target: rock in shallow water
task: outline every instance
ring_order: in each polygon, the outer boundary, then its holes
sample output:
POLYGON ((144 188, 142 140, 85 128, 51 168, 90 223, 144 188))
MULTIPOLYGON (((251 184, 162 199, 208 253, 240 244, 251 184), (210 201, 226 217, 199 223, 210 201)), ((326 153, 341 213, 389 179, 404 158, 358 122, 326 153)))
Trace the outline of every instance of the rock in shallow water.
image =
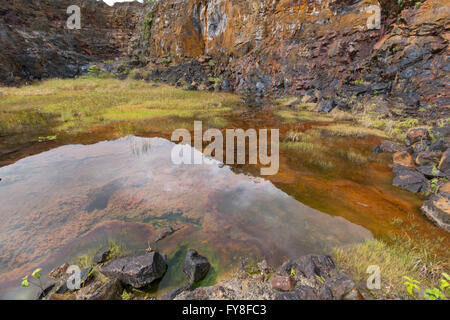
POLYGON ((167 269, 166 261, 162 255, 157 252, 154 252, 139 256, 126 257, 109 262, 101 268, 101 272, 108 277, 115 278, 126 284, 130 285, 136 288, 141 288, 150 284, 164 275, 167 269))
POLYGON ((187 253, 184 264, 183 269, 184 273, 191 282, 197 282, 201 280, 205 277, 208 272, 210 268, 210 264, 207 258, 199 255, 197 251, 191 249, 187 253))
POLYGON ((414 168, 415 166, 414 161, 411 155, 406 151, 399 151, 401 152, 396 152, 393 156, 393 160, 394 164, 410 168, 414 168))
POLYGON ((428 192, 430 187, 428 181, 422 173, 412 170, 403 166, 394 166, 394 172, 395 176, 392 184, 397 187, 413 192, 417 193, 418 192, 428 192))
POLYGON ((448 232, 450 232, 450 193, 440 192, 442 193, 432 195, 427 201, 425 201, 421 209, 429 219, 436 223, 439 227, 448 232))
POLYGON ((382 140, 380 147, 383 152, 393 153, 402 151, 405 149, 401 147, 401 146, 394 142, 386 140, 384 140, 383 142, 382 140))

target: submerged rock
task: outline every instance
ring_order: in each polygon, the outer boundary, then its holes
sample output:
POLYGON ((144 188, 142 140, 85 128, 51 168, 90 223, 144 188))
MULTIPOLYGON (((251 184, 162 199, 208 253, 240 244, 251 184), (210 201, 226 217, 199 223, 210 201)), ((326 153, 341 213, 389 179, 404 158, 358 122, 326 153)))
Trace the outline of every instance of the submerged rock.
POLYGON ((208 272, 210 268, 210 264, 207 258, 203 256, 199 255, 197 251, 191 249, 187 253, 184 264, 183 268, 183 272, 192 283, 198 282, 204 278, 208 272))
POLYGON ((435 167, 433 166, 421 166, 417 168, 418 171, 427 177, 433 178, 434 177, 445 177, 447 176, 435 167))
POLYGON ((126 257, 114 260, 106 264, 101 268, 101 272, 108 277, 115 278, 126 284, 130 285, 136 288, 141 288, 150 284, 154 281, 161 278, 165 273, 167 269, 166 261, 162 255, 157 252, 153 252, 148 254, 137 256, 126 257))
POLYGON ((433 221, 437 225, 445 231, 450 232, 450 193, 442 192, 441 193, 432 195, 427 201, 425 201, 421 209, 427 217, 433 221))
POLYGON ((174 228, 170 226, 171 227, 166 228, 157 235, 153 241, 155 243, 162 240, 170 235, 171 235, 182 228, 183 227, 174 228))

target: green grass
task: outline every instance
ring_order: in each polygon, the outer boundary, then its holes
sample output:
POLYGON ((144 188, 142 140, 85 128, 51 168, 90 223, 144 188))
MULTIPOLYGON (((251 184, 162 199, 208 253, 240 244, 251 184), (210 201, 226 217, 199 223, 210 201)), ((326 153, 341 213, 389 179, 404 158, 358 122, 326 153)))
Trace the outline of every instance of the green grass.
POLYGON ((350 150, 340 150, 336 153, 342 158, 349 161, 354 164, 359 165, 367 164, 369 161, 369 159, 367 157, 360 153, 350 150))
POLYGON ((336 136, 347 137, 351 137, 362 138, 370 136, 386 137, 385 132, 377 129, 358 126, 350 124, 334 124, 336 125, 331 125, 323 128, 323 131, 330 135, 336 136))
POLYGON ((393 242, 388 245, 386 242, 378 240, 369 240, 364 243, 348 248, 337 248, 333 251, 337 261, 338 268, 352 278, 355 282, 361 282, 364 288, 369 275, 366 271, 369 266, 375 265, 380 267, 381 275, 381 289, 369 291, 365 292, 373 298, 386 299, 413 299, 406 291, 404 276, 410 277, 419 281, 421 288, 429 288, 438 287, 442 272, 448 272, 449 268, 448 261, 437 260, 436 256, 430 254, 429 246, 425 243, 421 243, 420 247, 409 239, 396 237, 393 242))
MULTIPOLYGON (((239 102, 239 98, 235 95, 227 93, 195 91, 186 91, 165 85, 154 87, 149 83, 134 80, 102 79, 94 77, 85 77, 75 80, 69 79, 65 80, 55 79, 19 88, 0 88, 3 94, 0 103, 0 127, 4 133, 12 133, 35 128, 53 126, 56 131, 88 131, 93 125, 127 121, 136 121, 171 117, 188 118, 203 116, 214 117, 230 112, 239 102)), ((216 121, 221 125, 225 125, 224 119, 216 121)))

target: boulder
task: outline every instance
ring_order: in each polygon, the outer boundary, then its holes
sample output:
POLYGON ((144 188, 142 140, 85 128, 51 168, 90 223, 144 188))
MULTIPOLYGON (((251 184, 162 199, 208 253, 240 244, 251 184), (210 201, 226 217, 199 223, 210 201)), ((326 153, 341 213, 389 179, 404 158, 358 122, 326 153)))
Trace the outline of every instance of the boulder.
POLYGON ((430 144, 430 141, 426 140, 423 141, 420 141, 412 145, 413 152, 417 154, 417 153, 422 152, 428 151, 427 150, 430 144))
POLYGON ((439 152, 443 152, 450 148, 450 138, 448 137, 444 138, 441 138, 430 144, 429 149, 431 151, 439 152))
POLYGON ((377 154, 382 153, 383 153, 383 151, 381 147, 377 145, 378 146, 374 146, 372 149, 372 152, 377 154))
POLYGON ((293 261, 289 261, 284 263, 280 268, 278 272, 281 275, 285 275, 289 276, 293 268, 296 272, 296 276, 302 276, 311 279, 311 278, 315 280, 316 276, 326 279, 337 273, 336 267, 334 262, 332 258, 328 255, 324 255, 308 254, 297 259, 293 261))
POLYGON ((446 173, 450 170, 450 149, 447 149, 442 156, 438 167, 439 169, 440 170, 446 173))
POLYGON ((423 128, 419 128, 417 129, 412 129, 408 131, 405 141, 406 145, 409 146, 414 144, 420 141, 429 140, 430 138, 429 132, 427 129, 423 128))
POLYGON ((438 164, 442 154, 441 152, 435 152, 425 151, 427 152, 422 152, 418 153, 415 159, 415 163, 420 166, 424 166, 429 165, 438 164))
POLYGON ((297 286, 291 291, 278 293, 275 299, 278 300, 317 300, 318 298, 315 294, 313 288, 306 286, 297 286))
POLYGON ((447 126, 439 127, 435 127, 432 129, 431 130, 433 134, 436 138, 439 138, 450 137, 450 127, 448 124, 447 126))
POLYGON ((421 166, 416 169, 425 176, 430 178, 439 177, 445 177, 447 176, 435 167, 433 166, 421 166))
POLYGON ((48 275, 50 277, 56 279, 62 278, 68 275, 66 273, 69 266, 69 264, 67 263, 65 263, 60 266, 52 270, 48 275))
POLYGON ((166 294, 160 299, 163 300, 172 300, 183 292, 187 291, 191 291, 193 288, 192 284, 190 282, 189 284, 182 286, 172 290, 166 294))
POLYGON ((110 262, 106 264, 101 268, 101 272, 106 276, 117 279, 124 283, 132 286, 136 288, 141 288, 150 284, 154 281, 161 278, 165 273, 167 269, 166 261, 162 255, 157 252, 153 252, 139 256, 133 256, 121 258, 110 262))
POLYGON ((326 280, 319 296, 323 300, 364 300, 361 294, 357 288, 354 282, 347 277, 343 275, 338 275, 326 280))
POLYGON ((271 279, 271 283, 272 289, 282 291, 288 291, 292 290, 295 286, 296 282, 294 278, 290 276, 276 276, 271 279))
POLYGON ((38 292, 35 297, 35 300, 41 300, 47 296, 54 288, 56 284, 57 283, 51 283, 45 286, 44 286, 43 290, 38 292))
POLYGON ((319 112, 324 112, 328 113, 332 111, 336 106, 337 104, 335 100, 333 99, 322 99, 320 103, 319 104, 319 112))
POLYGON ((122 292, 122 285, 118 279, 108 279, 105 283, 99 279, 96 279, 88 285, 80 289, 76 294, 76 300, 112 300, 119 299, 122 292))
POLYGON ((405 149, 393 141, 383 140, 380 145, 381 150, 384 152, 392 153, 399 152, 403 151, 405 149))
POLYGON ((418 192, 428 192, 430 187, 428 181, 422 173, 418 172, 402 166, 395 166, 394 169, 394 173, 395 175, 392 184, 397 187, 413 192, 417 193, 418 192))
POLYGON ((199 255, 197 251, 191 249, 188 251, 184 262, 183 271, 186 276, 190 282, 194 283, 199 281, 203 279, 207 274, 211 266, 207 258, 203 256, 199 255))
POLYGON ((414 161, 411 155, 406 151, 399 151, 401 152, 396 152, 393 156, 393 161, 395 165, 403 166, 406 167, 410 168, 414 168, 414 161))
POLYGON ((445 193, 449 193, 450 195, 450 182, 447 182, 443 183, 443 184, 439 186, 439 192, 445 193))
POLYGON ((421 209, 427 217, 431 220, 438 226, 444 230, 450 233, 450 193, 442 192, 438 194, 433 194, 428 200, 423 203, 421 209))
POLYGON ((86 282, 89 278, 91 272, 93 268, 91 267, 87 267, 89 268, 85 268, 81 270, 80 279, 82 284, 86 282))
POLYGON ((107 261, 110 255, 111 250, 107 247, 102 247, 104 248, 99 249, 93 258, 93 263, 95 264, 99 264, 107 261))

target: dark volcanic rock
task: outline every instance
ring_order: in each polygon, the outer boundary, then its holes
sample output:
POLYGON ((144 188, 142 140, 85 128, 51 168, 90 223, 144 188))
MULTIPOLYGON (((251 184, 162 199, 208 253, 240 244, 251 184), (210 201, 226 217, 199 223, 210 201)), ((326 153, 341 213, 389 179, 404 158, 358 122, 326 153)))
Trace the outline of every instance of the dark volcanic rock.
POLYGON ((322 99, 319 105, 319 112, 324 112, 328 113, 332 111, 337 105, 336 101, 333 99, 322 99))
POLYGON ((276 300, 317 300, 318 298, 315 294, 313 289, 311 287, 305 286, 296 286, 292 291, 286 292, 278 293, 276 297, 276 300))
POLYGON ((338 275, 326 280, 325 284, 320 293, 319 297, 324 300, 363 300, 363 298, 356 286, 355 283, 345 276, 343 275, 338 275))
POLYGON ((200 255, 196 251, 191 249, 187 253, 184 264, 183 268, 183 272, 192 283, 198 282, 204 278, 208 272, 210 268, 210 264, 207 258, 200 255))
POLYGON ((105 262, 109 257, 111 251, 110 250, 108 247, 104 247, 100 249, 99 249, 93 258, 93 263, 95 264, 99 264, 105 262))
POLYGON ((412 129, 408 131, 405 141, 406 145, 409 146, 421 141, 428 140, 430 139, 429 131, 427 129, 423 128, 418 128, 420 129, 412 129))
POLYGON ((193 288, 192 283, 185 285, 170 291, 161 298, 161 300, 172 300, 177 296, 183 292, 186 291, 191 291, 193 288))
POLYGON ((54 288, 56 284, 57 283, 51 283, 44 287, 43 291, 38 292, 38 293, 35 298, 35 300, 40 300, 46 297, 54 288))
POLYGON ((437 165, 443 153, 439 152, 427 151, 425 152, 421 152, 417 154, 415 161, 416 164, 420 166, 435 165, 433 164, 437 165))
POLYGON ((393 185, 400 188, 413 192, 417 193, 418 192, 427 192, 429 189, 429 184, 425 176, 421 173, 402 166, 394 166, 394 172, 395 176, 393 180, 393 185))
POLYGON ((442 156, 439 165, 438 169, 446 173, 450 170, 450 149, 447 149, 442 156))
POLYGON ((42 0, 35 2, 26 0, 0 1, 0 83, 11 84, 51 77, 57 77, 61 78, 72 77, 82 74, 85 66, 102 60, 120 57, 127 58, 131 55, 141 53, 146 46, 144 42, 139 43, 142 22, 145 14, 145 8, 150 8, 154 5, 144 5, 136 2, 116 5, 111 7, 101 1, 84 0, 77 3, 70 0, 42 0), (68 18, 67 8, 73 4, 80 6, 82 25, 80 30, 70 30, 65 26, 68 18))
POLYGON ((108 279, 105 283, 98 279, 97 279, 88 285, 80 289, 76 294, 76 300, 112 300, 119 299, 122 292, 122 285, 118 279, 108 279))
POLYGON ((337 273, 336 267, 334 262, 332 258, 327 255, 322 255, 310 254, 301 257, 295 260, 286 262, 280 267, 279 274, 284 275, 290 275, 292 269, 295 269, 297 275, 301 275, 307 278, 316 278, 316 276, 326 279, 337 273))
POLYGON ((163 256, 157 252, 153 252, 148 254, 137 256, 126 257, 114 260, 104 265, 101 269, 102 273, 109 277, 118 279, 122 282, 137 288, 145 287, 163 276, 167 268, 166 262, 163 256))
POLYGON ((446 137, 445 138, 441 138, 430 144, 429 149, 431 151, 443 152, 449 148, 450 148, 450 138, 446 137))
POLYGON ((427 177, 431 177, 429 178, 436 177, 445 177, 447 176, 435 167, 433 166, 421 166, 417 168, 417 172, 418 171, 427 177))
POLYGON ((450 233, 450 193, 442 192, 438 194, 434 194, 426 201, 425 201, 421 209, 429 219, 430 219, 437 225, 441 228, 450 233))
POLYGON ((162 240, 170 235, 171 235, 177 231, 181 229, 181 227, 177 228, 174 228, 170 226, 171 227, 166 228, 163 230, 157 235, 153 241, 155 243, 162 240))
POLYGON ((398 145, 398 144, 391 141, 385 140, 384 139, 381 143, 380 148, 381 148, 383 152, 393 153, 402 151, 405 149, 398 145))
POLYGON ((436 138, 439 138, 450 137, 450 125, 446 125, 448 126, 438 127, 434 127, 431 131, 436 138))

